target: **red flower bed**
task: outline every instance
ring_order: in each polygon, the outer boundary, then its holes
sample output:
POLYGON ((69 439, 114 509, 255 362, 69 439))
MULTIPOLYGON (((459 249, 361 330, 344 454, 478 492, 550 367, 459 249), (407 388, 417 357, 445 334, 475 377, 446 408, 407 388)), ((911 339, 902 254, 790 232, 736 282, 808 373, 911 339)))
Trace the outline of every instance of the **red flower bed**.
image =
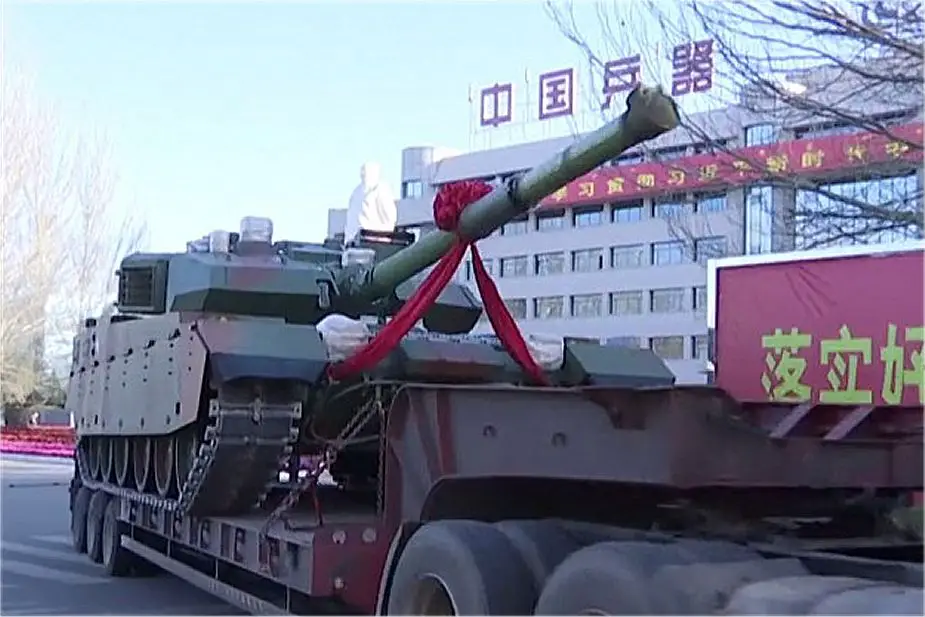
POLYGON ((74 445, 76 440, 74 429, 70 427, 56 426, 31 427, 3 427, 0 431, 0 451, 11 453, 63 457, 73 457, 74 445))

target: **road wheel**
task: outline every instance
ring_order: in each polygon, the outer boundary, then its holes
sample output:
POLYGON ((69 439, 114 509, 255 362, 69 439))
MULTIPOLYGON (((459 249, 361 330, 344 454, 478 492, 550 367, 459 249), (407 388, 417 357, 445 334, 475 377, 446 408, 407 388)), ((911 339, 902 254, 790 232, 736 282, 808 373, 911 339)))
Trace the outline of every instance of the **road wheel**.
POLYGON ((637 615, 676 614, 672 596, 651 588, 649 578, 663 566, 693 562, 694 558, 689 552, 679 549, 679 545, 644 542, 602 542, 577 551, 560 564, 549 578, 538 601, 534 615, 637 615))
POLYGON ((564 527, 554 520, 507 520, 495 524, 495 527, 504 533, 517 549, 533 576, 535 597, 538 597, 547 579, 558 565, 573 552, 579 550, 582 546, 564 527))
POLYGON ((109 495, 103 491, 95 491, 90 500, 86 520, 87 553, 91 560, 96 563, 102 563, 102 542, 103 520, 106 507, 109 500, 109 495))
POLYGON ((134 555, 121 546, 121 526, 118 518, 120 506, 120 499, 111 497, 105 507, 101 533, 101 550, 102 562, 108 574, 115 577, 120 577, 128 575, 132 569, 134 555))
POLYGON ((391 615, 527 615, 532 613, 534 602, 533 579, 529 569, 510 540, 501 531, 489 524, 476 521, 449 520, 428 523, 412 535, 402 553, 392 579, 387 613, 391 615))
POLYGON ((87 550, 87 519, 89 504, 93 495, 93 491, 85 486, 80 486, 77 490, 73 502, 71 513, 71 529, 72 545, 75 551, 79 553, 85 553, 87 550))

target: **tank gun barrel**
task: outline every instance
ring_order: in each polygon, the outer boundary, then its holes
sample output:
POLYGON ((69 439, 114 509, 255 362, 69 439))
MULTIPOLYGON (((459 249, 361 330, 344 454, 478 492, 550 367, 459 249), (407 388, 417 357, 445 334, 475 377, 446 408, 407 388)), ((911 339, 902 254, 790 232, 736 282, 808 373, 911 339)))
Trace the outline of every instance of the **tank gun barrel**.
MULTIPOLYGON (((460 217, 459 233, 466 238, 477 239, 485 237, 513 219, 530 211, 543 199, 569 183, 615 158, 627 149, 654 138, 676 127, 679 121, 676 105, 660 88, 637 87, 627 98, 627 109, 621 116, 569 146, 553 157, 505 185, 497 187, 489 194, 467 207, 460 217)), ((436 231, 423 237, 413 245, 380 262, 368 273, 357 294, 364 299, 371 300, 386 296, 399 284, 437 262, 453 245, 456 236, 450 232, 436 231)))

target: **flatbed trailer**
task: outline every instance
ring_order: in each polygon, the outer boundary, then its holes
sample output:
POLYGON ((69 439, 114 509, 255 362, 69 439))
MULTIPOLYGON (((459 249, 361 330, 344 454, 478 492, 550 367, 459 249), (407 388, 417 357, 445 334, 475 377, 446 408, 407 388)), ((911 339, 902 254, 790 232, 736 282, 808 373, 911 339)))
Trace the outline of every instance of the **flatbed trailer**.
POLYGON ((253 614, 572 614, 589 605, 609 614, 845 614, 922 614, 923 576, 921 541, 889 528, 889 512, 909 489, 922 483, 921 409, 878 409, 866 416, 864 438, 833 438, 852 417, 821 413, 812 431, 793 435, 780 430, 793 406, 779 405, 777 414, 749 413, 757 407, 737 402, 721 390, 701 386, 641 389, 594 387, 567 389, 410 384, 394 399, 383 436, 381 482, 367 494, 319 484, 282 519, 263 527, 286 488, 248 515, 228 517, 179 517, 150 504, 84 486, 75 478, 72 509, 78 550, 81 524, 88 554, 113 574, 124 575, 155 565, 253 614))

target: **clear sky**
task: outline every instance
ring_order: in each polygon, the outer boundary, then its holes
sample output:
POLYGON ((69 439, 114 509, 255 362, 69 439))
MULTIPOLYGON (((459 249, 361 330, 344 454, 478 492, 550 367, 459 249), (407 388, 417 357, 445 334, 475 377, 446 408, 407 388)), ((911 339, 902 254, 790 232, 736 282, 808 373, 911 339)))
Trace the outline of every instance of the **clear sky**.
POLYGON ((578 51, 560 36, 540 2, 306 2, 4 3, 5 62, 11 58, 32 73, 42 96, 58 105, 70 126, 105 128, 113 146, 120 179, 119 201, 141 210, 147 217, 152 250, 181 250, 185 242, 217 228, 235 229, 242 215, 268 215, 276 222, 277 238, 320 240, 326 231, 326 210, 345 206, 364 160, 379 161, 397 194, 402 148, 414 145, 442 145, 468 150, 470 133, 468 87, 518 78, 527 66, 538 72, 578 65, 578 51))

